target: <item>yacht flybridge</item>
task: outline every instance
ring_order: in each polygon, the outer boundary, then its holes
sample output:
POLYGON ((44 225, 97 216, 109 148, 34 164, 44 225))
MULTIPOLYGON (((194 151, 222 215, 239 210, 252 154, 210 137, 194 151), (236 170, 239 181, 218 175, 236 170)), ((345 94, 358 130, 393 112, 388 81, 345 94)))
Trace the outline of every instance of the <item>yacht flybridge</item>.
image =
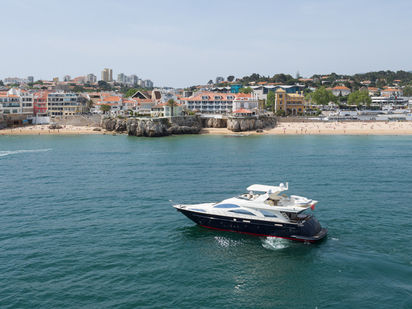
POLYGON ((314 210, 317 201, 295 195, 287 196, 281 192, 288 190, 288 182, 285 186, 282 182, 279 186, 272 186, 255 184, 248 187, 246 193, 239 196, 227 199, 217 203, 187 204, 185 205, 181 204, 173 205, 177 210, 181 212, 196 223, 204 227, 221 230, 244 233, 261 236, 277 237, 306 242, 315 242, 324 238, 327 234, 327 229, 321 227, 317 219, 309 213, 309 209, 314 210))

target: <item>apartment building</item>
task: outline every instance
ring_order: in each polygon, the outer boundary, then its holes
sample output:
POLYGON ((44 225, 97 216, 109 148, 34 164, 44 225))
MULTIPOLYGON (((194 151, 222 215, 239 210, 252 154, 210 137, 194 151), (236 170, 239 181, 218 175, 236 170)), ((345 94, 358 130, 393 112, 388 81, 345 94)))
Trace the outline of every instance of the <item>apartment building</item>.
POLYGON ((48 91, 38 91, 40 92, 35 92, 33 95, 33 113, 35 116, 40 115, 38 116, 43 116, 47 115, 47 105, 48 91))
POLYGON ((190 97, 184 98, 180 98, 180 102, 185 105, 188 110, 195 111, 207 114, 224 114, 231 113, 233 109, 233 101, 236 99, 235 94, 228 93, 224 93, 210 92, 205 91, 205 92, 196 93, 196 94, 190 97))
POLYGON ((53 117, 57 117, 72 116, 84 112, 83 107, 81 103, 77 94, 73 93, 54 92, 52 93, 48 93, 47 98, 47 112, 48 116, 53 117))
POLYGON ((107 82, 112 82, 113 80, 113 73, 112 69, 106 68, 101 72, 101 80, 107 82))
POLYGON ((3 115, 22 114, 22 108, 21 101, 19 96, 8 91, 9 92, 0 92, 0 100, 1 112, 3 115))
POLYGON ((22 109, 22 114, 33 115, 33 111, 34 105, 33 106, 34 100, 34 96, 32 92, 24 91, 25 90, 20 90, 19 89, 18 94, 20 97, 22 109))

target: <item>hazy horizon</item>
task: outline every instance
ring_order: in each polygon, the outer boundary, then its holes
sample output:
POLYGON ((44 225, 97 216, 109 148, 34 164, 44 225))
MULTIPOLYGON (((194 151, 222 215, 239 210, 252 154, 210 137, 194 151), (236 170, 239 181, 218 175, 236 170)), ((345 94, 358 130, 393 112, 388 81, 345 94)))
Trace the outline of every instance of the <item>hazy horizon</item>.
POLYGON ((12 2, 2 1, 3 17, 1 23, 3 30, 3 47, 0 52, 2 63, 0 78, 34 76, 35 80, 69 75, 73 77, 94 73, 100 80, 100 73, 105 67, 112 68, 114 80, 119 73, 135 74, 144 79, 151 79, 156 86, 182 87, 206 83, 217 76, 233 75, 239 77, 256 73, 266 76, 281 73, 295 75, 298 70, 301 76, 329 73, 348 74, 385 70, 412 70, 408 60, 412 50, 412 43, 408 38, 412 23, 409 17, 412 10, 412 3, 408 1, 322 1, 264 1, 254 4, 244 1, 209 1, 205 3, 186 1, 155 1, 140 3, 133 1, 81 1, 61 2, 46 0, 33 2, 20 0, 12 2))

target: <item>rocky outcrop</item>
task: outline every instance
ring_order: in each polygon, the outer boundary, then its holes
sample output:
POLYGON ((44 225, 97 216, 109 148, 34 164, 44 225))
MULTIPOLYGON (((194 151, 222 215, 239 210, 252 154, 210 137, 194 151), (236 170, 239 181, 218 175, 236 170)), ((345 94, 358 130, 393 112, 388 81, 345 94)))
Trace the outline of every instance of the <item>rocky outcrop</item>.
POLYGON ((226 128, 227 126, 227 119, 206 118, 202 118, 202 127, 205 128, 226 128))
POLYGON ((274 128, 276 125, 276 117, 270 116, 253 116, 249 117, 229 117, 227 121, 227 128, 234 132, 246 131, 259 130, 267 128, 274 128))
POLYGON ((181 116, 183 117, 160 118, 136 118, 124 119, 106 118, 102 119, 101 127, 107 130, 126 133, 132 136, 138 136, 157 137, 175 134, 195 134, 199 133, 202 127, 200 118, 197 116, 181 116))

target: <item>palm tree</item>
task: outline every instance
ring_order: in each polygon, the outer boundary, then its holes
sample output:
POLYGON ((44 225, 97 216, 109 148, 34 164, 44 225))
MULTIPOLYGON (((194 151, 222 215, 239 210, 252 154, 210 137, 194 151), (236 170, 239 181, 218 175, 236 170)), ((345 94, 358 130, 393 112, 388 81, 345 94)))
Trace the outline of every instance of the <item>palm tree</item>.
POLYGON ((167 104, 171 109, 171 115, 173 118, 174 112, 174 106, 176 106, 176 103, 174 99, 169 99, 167 103, 167 104))

